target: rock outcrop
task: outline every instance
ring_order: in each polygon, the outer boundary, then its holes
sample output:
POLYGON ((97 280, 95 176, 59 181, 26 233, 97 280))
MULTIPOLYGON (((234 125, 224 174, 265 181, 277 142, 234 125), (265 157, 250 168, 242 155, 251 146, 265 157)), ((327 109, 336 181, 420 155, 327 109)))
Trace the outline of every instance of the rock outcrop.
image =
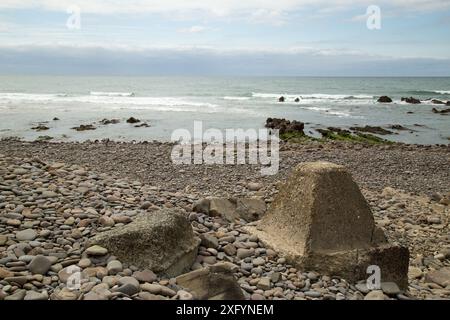
POLYGON ((391 98, 387 96, 381 96, 377 101, 377 102, 382 103, 391 103, 393 102, 391 98))
POLYGON ((411 104, 419 104, 421 103, 420 100, 413 97, 403 97, 402 96, 401 101, 404 102, 411 104))
POLYGON ((284 119, 272 118, 267 118, 265 127, 271 129, 278 129, 280 134, 289 133, 287 132, 304 134, 304 123, 299 121, 294 120, 292 121, 284 119))
POLYGON ((195 237, 191 226, 188 220, 180 210, 174 209, 162 209, 154 212, 142 214, 136 217, 132 223, 99 234, 90 240, 88 244, 97 244, 108 249, 108 251, 118 257, 121 261, 141 268, 148 269, 156 273, 173 277, 183 273, 189 271, 196 258, 200 239, 195 237))
POLYGON ((306 270, 315 270, 332 275, 338 275, 354 282, 368 278, 367 267, 375 264, 381 268, 381 282, 395 282, 401 289, 406 289, 409 258, 409 252, 407 248, 389 244, 382 230, 376 227, 370 208, 351 176, 344 167, 326 162, 316 162, 298 165, 277 196, 266 214, 256 227, 246 227, 247 231, 258 236, 261 241, 295 265, 306 270))

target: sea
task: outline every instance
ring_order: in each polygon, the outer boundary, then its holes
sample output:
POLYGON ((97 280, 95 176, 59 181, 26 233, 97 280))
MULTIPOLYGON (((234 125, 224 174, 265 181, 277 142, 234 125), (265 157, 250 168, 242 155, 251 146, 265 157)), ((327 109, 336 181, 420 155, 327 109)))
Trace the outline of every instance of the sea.
POLYGON ((432 104, 431 99, 437 99, 445 102, 450 100, 450 77, 432 78, 402 78, 326 77, 175 77, 152 76, 146 77, 104 76, 4 76, 0 78, 0 138, 17 137, 27 140, 34 140, 42 136, 52 137, 54 141, 78 141, 108 139, 120 141, 169 141, 175 129, 186 129, 193 133, 194 121, 201 121, 203 129, 262 129, 268 117, 284 118, 290 120, 297 120, 305 123, 305 133, 316 137, 320 136, 316 129, 332 126, 344 128, 369 125, 388 128, 398 124, 408 128, 383 137, 390 140, 416 144, 448 144, 450 136, 450 116, 433 113, 431 108, 446 109, 450 106, 432 104), (401 98, 411 96, 424 100, 421 104, 414 105, 402 102, 401 98), (126 122, 131 116, 150 126, 138 128, 126 122), (77 131, 71 128, 92 123, 97 130, 77 131), (376 101, 382 94, 392 98, 393 103, 381 104, 376 101), (119 119, 121 123, 105 125, 99 123, 103 119, 119 119), (49 130, 39 131, 32 129, 40 124, 47 126, 49 130), (285 96, 285 103, 278 102, 280 96, 285 96))

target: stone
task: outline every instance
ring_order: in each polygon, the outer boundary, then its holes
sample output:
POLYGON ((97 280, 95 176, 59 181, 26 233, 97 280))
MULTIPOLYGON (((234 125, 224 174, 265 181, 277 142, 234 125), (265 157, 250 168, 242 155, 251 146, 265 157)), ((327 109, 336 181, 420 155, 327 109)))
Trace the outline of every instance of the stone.
POLYGON ((180 209, 170 208, 166 208, 150 213, 146 213, 136 216, 133 222, 96 235, 89 242, 106 248, 122 262, 143 269, 148 269, 158 274, 166 275, 170 277, 174 277, 189 270, 196 258, 200 239, 194 236, 194 232, 190 223, 184 214, 180 209))
POLYGON ((38 255, 33 258, 28 267, 28 268, 32 274, 38 274, 45 275, 51 267, 52 263, 49 259, 44 256, 40 255, 38 255))
POLYGON ((237 250, 235 246, 233 244, 229 243, 222 248, 222 249, 226 254, 230 256, 234 256, 236 254, 237 250))
POLYGON ((109 250, 101 246, 97 245, 94 245, 89 247, 86 250, 86 254, 90 255, 91 256, 103 256, 107 254, 109 250))
POLYGON ((392 99, 390 97, 386 96, 381 96, 377 101, 377 102, 382 103, 392 103, 392 99))
POLYGON ((0 246, 2 246, 6 244, 8 240, 8 237, 5 235, 0 235, 0 246))
POLYGON ((173 290, 164 286, 157 284, 153 284, 145 283, 141 285, 141 289, 148 292, 152 294, 159 295, 167 296, 172 297, 176 295, 176 292, 173 290))
POLYGON ((209 201, 210 202, 208 215, 215 217, 217 216, 221 216, 223 217, 229 221, 233 221, 238 218, 235 205, 233 202, 226 198, 210 198, 209 201))
POLYGON ((118 283, 120 285, 130 284, 134 286, 134 287, 138 289, 139 288, 139 284, 138 279, 137 281, 134 277, 128 276, 123 277, 119 278, 118 283))
POLYGON ((207 198, 197 201, 193 208, 194 211, 204 213, 214 217, 220 216, 230 222, 234 222, 236 220, 243 219, 250 222, 260 219, 266 212, 266 205, 264 200, 258 197, 246 198, 245 197, 239 198, 222 198, 210 197, 212 198, 207 198))
POLYGON ((111 290, 114 292, 119 292, 129 296, 131 296, 139 292, 139 291, 140 290, 130 283, 127 283, 111 290))
POLYGON ((261 289, 262 290, 269 290, 271 287, 271 282, 270 278, 266 277, 264 277, 260 279, 257 284, 257 288, 261 289))
POLYGON ((5 297, 4 300, 9 301, 14 301, 23 300, 26 294, 26 290, 22 289, 18 289, 20 290, 17 290, 11 295, 5 297))
POLYGON ((450 267, 445 267, 438 270, 433 270, 428 272, 425 277, 426 282, 432 282, 437 284, 443 287, 450 285, 450 267))
POLYGON ((50 299, 53 300, 77 300, 79 295, 79 291, 71 291, 69 288, 65 287, 59 290, 55 290, 50 296, 50 299))
POLYGON ((219 246, 219 242, 217 238, 210 234, 202 234, 200 237, 201 241, 201 245, 207 248, 218 248, 219 246))
POLYGON ((381 285, 381 290, 387 295, 394 295, 394 296, 400 293, 401 291, 396 283, 392 282, 382 282, 381 285))
POLYGON ((78 266, 83 269, 88 267, 91 266, 92 263, 90 259, 88 258, 82 258, 84 259, 80 259, 79 263, 78 261, 78 266))
POLYGON ((193 206, 193 211, 198 213, 209 214, 210 202, 210 200, 208 199, 199 199, 193 206))
POLYGON ((104 226, 114 226, 115 224, 115 223, 114 219, 108 216, 103 216, 99 218, 99 223, 104 226))
POLYGON ((379 290, 372 290, 374 291, 370 291, 364 298, 364 300, 386 300, 387 297, 384 295, 383 291, 379 290))
POLYGON ((237 250, 237 254, 236 254, 239 259, 244 259, 253 255, 254 251, 250 249, 240 248, 238 249, 237 250))
POLYGON ((32 291, 27 291, 27 292, 23 300, 37 301, 38 300, 48 300, 49 297, 47 291, 40 292, 32 291))
POLYGON ((219 264, 200 269, 178 276, 176 280, 177 285, 189 290, 197 300, 243 300, 245 297, 233 274, 226 268, 223 265, 219 264))
POLYGON ((14 272, 12 272, 1 267, 0 268, 0 280, 1 280, 5 278, 13 277, 14 276, 14 272))
POLYGON ((80 280, 82 276, 81 271, 81 270, 78 266, 74 265, 72 265, 61 269, 58 273, 58 275, 60 282, 65 283, 70 279, 68 278, 74 279, 78 278, 79 275, 80 280), (73 276, 73 278, 70 277, 73 276))
POLYGON ((262 188, 262 184, 254 182, 250 182, 249 184, 248 182, 247 188, 251 191, 257 191, 261 189, 262 188))
POLYGON ((410 266, 408 272, 408 276, 410 279, 414 279, 421 278, 423 274, 422 270, 420 268, 412 266, 410 266))
POLYGON ((236 210, 237 214, 247 222, 251 222, 259 220, 263 217, 266 212, 266 204, 264 200, 260 198, 236 198, 236 210))
POLYGON ((108 274, 110 275, 114 275, 120 272, 122 272, 123 268, 122 264, 120 261, 116 260, 111 260, 113 261, 108 262, 107 266, 108 274))
POLYGON ((368 288, 366 283, 360 283, 355 285, 355 288, 362 293, 365 294, 369 293, 370 289, 368 288))
POLYGON ((30 241, 34 240, 37 236, 37 232, 35 230, 31 229, 25 229, 27 230, 23 230, 16 233, 16 239, 20 241, 30 241))
POLYGON ((142 271, 136 271, 133 275, 134 278, 141 282, 146 282, 151 283, 157 280, 157 277, 153 271, 149 270, 144 270, 142 271))
POLYGON ((177 296, 179 300, 193 300, 193 295, 191 293, 184 290, 180 290, 177 292, 177 296))
POLYGON ((407 248, 389 244, 382 230, 376 227, 369 205, 348 171, 342 166, 326 162, 302 163, 297 166, 284 185, 282 185, 269 210, 256 226, 247 226, 243 229, 259 237, 260 241, 299 268, 305 270, 314 270, 323 274, 340 276, 352 282, 367 279, 366 269, 370 265, 378 265, 382 271, 382 282, 395 282, 404 290, 409 285, 407 276, 409 261, 409 252, 407 248))

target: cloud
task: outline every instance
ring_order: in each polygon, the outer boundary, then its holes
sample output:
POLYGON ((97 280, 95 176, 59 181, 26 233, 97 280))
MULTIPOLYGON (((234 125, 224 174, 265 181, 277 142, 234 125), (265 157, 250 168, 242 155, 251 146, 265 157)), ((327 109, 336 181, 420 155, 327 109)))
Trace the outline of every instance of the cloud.
POLYGON ((206 47, 153 48, 149 47, 134 48, 128 47, 104 47, 88 46, 72 47, 47 45, 49 46, 30 46, 0 47, 0 70, 7 74, 23 73, 32 74, 85 74, 118 75, 225 75, 270 76, 450 76, 450 59, 414 58, 396 58, 374 55, 370 56, 359 52, 332 50, 320 50, 312 48, 264 49, 253 50, 242 48, 223 50, 206 47))
POLYGON ((185 33, 199 33, 209 29, 203 26, 192 26, 188 28, 183 28, 178 30, 178 32, 185 33))
MULTIPOLYGON (((37 9, 66 12, 67 8, 75 4, 81 8, 82 12, 86 13, 101 14, 124 14, 157 13, 169 14, 178 13, 189 13, 193 14, 198 13, 207 14, 215 16, 227 16, 243 14, 250 14, 255 11, 260 10, 267 12, 275 12, 284 13, 307 8, 315 8, 319 10, 334 11, 332 10, 353 9, 359 6, 368 6, 375 3, 371 0, 250 0, 188 0, 129 0, 125 1, 113 0, 2 0, 0 3, 0 9, 37 9)), ((401 9, 414 11, 433 10, 441 10, 450 8, 450 2, 447 0, 377 0, 376 4, 380 6, 385 6, 396 7, 401 9)))

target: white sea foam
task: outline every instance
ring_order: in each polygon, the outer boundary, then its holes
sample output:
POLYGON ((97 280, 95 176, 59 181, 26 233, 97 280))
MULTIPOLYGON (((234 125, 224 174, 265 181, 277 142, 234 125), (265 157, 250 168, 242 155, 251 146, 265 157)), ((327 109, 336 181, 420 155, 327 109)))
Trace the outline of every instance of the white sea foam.
POLYGON ((95 96, 104 96, 121 97, 131 97, 135 95, 133 92, 102 92, 92 91, 91 90, 90 95, 95 96))
POLYGON ((168 97, 140 97, 120 95, 88 95, 70 96, 66 94, 42 94, 20 93, 0 93, 0 101, 4 102, 45 103, 85 103, 102 104, 117 105, 115 104, 130 106, 128 105, 149 106, 164 106, 168 107, 185 106, 209 108, 214 108, 218 106, 211 103, 191 101, 182 98, 168 97))
POLYGON ((286 94, 264 93, 252 93, 252 96, 256 98, 273 99, 277 99, 282 96, 289 100, 294 100, 299 97, 300 101, 304 100, 316 100, 320 101, 329 100, 368 100, 372 101, 375 97, 372 95, 353 95, 331 94, 323 94, 319 93, 315 94, 295 94, 297 95, 290 94, 286 94))
POLYGON ((438 93, 443 95, 450 94, 450 91, 440 90, 438 90, 433 92, 438 93))
POLYGON ((222 98, 225 100, 232 100, 241 101, 248 100, 251 98, 249 97, 233 96, 226 96, 222 98))

